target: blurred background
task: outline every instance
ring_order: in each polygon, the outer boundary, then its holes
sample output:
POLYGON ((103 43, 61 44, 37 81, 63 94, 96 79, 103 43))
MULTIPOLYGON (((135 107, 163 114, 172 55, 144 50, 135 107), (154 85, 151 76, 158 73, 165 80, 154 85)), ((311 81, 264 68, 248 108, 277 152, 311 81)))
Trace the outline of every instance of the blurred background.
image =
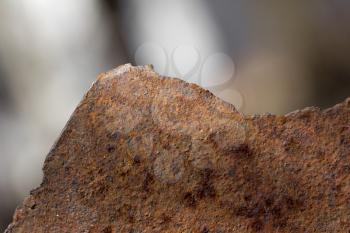
POLYGON ((299 108, 313 105, 325 108, 342 101, 350 95, 350 1, 344 0, 279 1, 275 0, 250 1, 244 0, 147 0, 63 0, 59 1, 47 0, 0 0, 0 230, 4 230, 11 219, 15 208, 32 189, 40 184, 42 176, 41 169, 45 157, 72 112, 98 74, 124 63, 141 64, 152 63, 160 74, 179 77, 207 88, 245 113, 265 113, 284 114, 299 108))

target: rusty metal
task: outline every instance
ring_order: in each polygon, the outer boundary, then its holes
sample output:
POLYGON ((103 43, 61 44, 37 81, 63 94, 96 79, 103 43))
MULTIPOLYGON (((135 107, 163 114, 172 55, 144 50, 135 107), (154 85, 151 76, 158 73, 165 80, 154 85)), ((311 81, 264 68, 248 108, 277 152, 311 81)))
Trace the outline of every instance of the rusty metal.
POLYGON ((254 116, 239 114, 233 106, 224 102, 198 86, 176 79, 161 77, 148 66, 138 67, 125 65, 101 75, 91 88, 75 111, 57 142, 46 158, 43 181, 16 211, 13 221, 6 233, 25 232, 230 232, 348 232, 350 228, 350 99, 329 109, 322 111, 316 108, 309 108, 282 116, 268 115, 254 116))

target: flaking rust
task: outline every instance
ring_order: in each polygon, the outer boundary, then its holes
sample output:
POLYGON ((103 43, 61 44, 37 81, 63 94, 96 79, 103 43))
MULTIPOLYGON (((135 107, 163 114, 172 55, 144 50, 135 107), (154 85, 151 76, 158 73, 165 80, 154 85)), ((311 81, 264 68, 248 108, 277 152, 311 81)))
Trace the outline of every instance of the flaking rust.
POLYGON ((282 116, 267 115, 261 116, 246 116, 236 111, 233 106, 222 101, 204 89, 177 79, 162 77, 155 73, 150 66, 140 67, 125 65, 101 75, 88 92, 73 114, 60 137, 46 158, 43 181, 15 212, 13 222, 7 229, 6 233, 30 232, 193 232, 350 232, 350 99, 324 111, 314 108, 309 108, 282 116))

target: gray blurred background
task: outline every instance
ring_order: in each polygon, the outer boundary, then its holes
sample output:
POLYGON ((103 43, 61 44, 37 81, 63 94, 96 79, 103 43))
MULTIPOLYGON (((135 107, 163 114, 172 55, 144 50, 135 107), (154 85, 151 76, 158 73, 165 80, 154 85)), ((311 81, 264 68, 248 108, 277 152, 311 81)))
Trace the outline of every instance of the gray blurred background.
POLYGON ((252 1, 246 0, 201 0, 98 0, 30 0, 0 0, 0 230, 4 230, 11 219, 15 208, 32 189, 40 184, 42 176, 41 167, 46 155, 77 104, 99 73, 127 62, 138 64, 154 63, 156 71, 164 75, 178 76, 207 88, 245 113, 265 113, 284 114, 299 108, 314 105, 325 108, 344 100, 350 93, 350 1, 344 0, 279 1, 275 0, 252 1))

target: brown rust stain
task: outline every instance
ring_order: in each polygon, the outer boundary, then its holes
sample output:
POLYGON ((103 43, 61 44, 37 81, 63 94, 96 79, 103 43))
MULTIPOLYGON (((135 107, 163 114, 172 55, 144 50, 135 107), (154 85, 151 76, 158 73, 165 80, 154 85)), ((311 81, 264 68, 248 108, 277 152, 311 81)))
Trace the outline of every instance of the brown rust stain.
POLYGON ((227 104, 200 87, 175 79, 159 76, 149 67, 136 67, 125 65, 101 75, 76 109, 61 136, 48 155, 44 165, 44 178, 40 187, 32 191, 30 195, 16 211, 13 221, 6 233, 25 232, 96 232, 110 233, 119 232, 308 232, 350 232, 350 99, 324 111, 314 108, 309 108, 282 116, 267 115, 261 116, 245 116, 237 112, 232 105, 227 104))

